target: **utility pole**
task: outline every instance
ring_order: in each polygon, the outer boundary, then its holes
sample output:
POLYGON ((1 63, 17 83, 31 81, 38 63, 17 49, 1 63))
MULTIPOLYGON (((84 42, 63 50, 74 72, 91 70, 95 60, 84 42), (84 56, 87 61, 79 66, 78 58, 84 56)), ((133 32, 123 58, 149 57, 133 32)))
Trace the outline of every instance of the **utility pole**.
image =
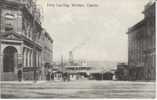
POLYGON ((63 54, 61 57, 61 65, 62 77, 63 81, 64 79, 63 80, 64 70, 63 66, 64 68, 63 59, 63 54))
POLYGON ((63 56, 61 56, 61 66, 63 72, 63 56))

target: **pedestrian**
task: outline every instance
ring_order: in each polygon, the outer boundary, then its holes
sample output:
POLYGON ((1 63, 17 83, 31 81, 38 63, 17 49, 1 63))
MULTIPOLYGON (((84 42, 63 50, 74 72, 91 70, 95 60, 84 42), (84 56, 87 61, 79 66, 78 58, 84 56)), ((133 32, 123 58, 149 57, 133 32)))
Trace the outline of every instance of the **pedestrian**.
POLYGON ((22 80, 22 71, 20 69, 18 72, 18 81, 21 82, 22 80))
POLYGON ((47 81, 50 81, 50 72, 48 72, 47 77, 47 81))

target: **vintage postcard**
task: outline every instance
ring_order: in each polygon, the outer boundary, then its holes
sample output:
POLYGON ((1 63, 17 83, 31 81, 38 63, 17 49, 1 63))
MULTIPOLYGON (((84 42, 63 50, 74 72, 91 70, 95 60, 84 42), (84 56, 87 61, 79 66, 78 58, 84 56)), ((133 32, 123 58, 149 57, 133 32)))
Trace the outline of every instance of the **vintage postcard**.
POLYGON ((45 99, 59 98, 64 99, 68 98, 89 99, 93 98, 108 99, 108 98, 143 99, 148 98, 155 99, 156 95, 156 0, 0 0, 0 71, 1 99, 32 99, 36 98, 45 99))

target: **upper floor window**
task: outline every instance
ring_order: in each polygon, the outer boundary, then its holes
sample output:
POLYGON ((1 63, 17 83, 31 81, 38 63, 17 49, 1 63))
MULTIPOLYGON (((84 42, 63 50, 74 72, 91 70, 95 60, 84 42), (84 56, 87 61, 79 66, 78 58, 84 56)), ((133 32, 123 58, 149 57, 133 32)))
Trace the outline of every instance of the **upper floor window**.
POLYGON ((15 15, 7 13, 5 15, 5 30, 6 32, 11 31, 13 31, 14 27, 14 25, 15 15))

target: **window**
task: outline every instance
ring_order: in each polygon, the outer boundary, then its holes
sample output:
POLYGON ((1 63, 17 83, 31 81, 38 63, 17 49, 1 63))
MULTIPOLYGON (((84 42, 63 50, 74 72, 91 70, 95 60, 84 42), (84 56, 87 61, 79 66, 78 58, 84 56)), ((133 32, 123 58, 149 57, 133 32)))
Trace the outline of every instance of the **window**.
POLYGON ((5 30, 6 32, 11 31, 12 31, 14 26, 14 22, 15 16, 12 14, 10 14, 6 13, 5 16, 5 30))
POLYGON ((5 32, 12 31, 14 29, 11 27, 5 27, 5 32))

